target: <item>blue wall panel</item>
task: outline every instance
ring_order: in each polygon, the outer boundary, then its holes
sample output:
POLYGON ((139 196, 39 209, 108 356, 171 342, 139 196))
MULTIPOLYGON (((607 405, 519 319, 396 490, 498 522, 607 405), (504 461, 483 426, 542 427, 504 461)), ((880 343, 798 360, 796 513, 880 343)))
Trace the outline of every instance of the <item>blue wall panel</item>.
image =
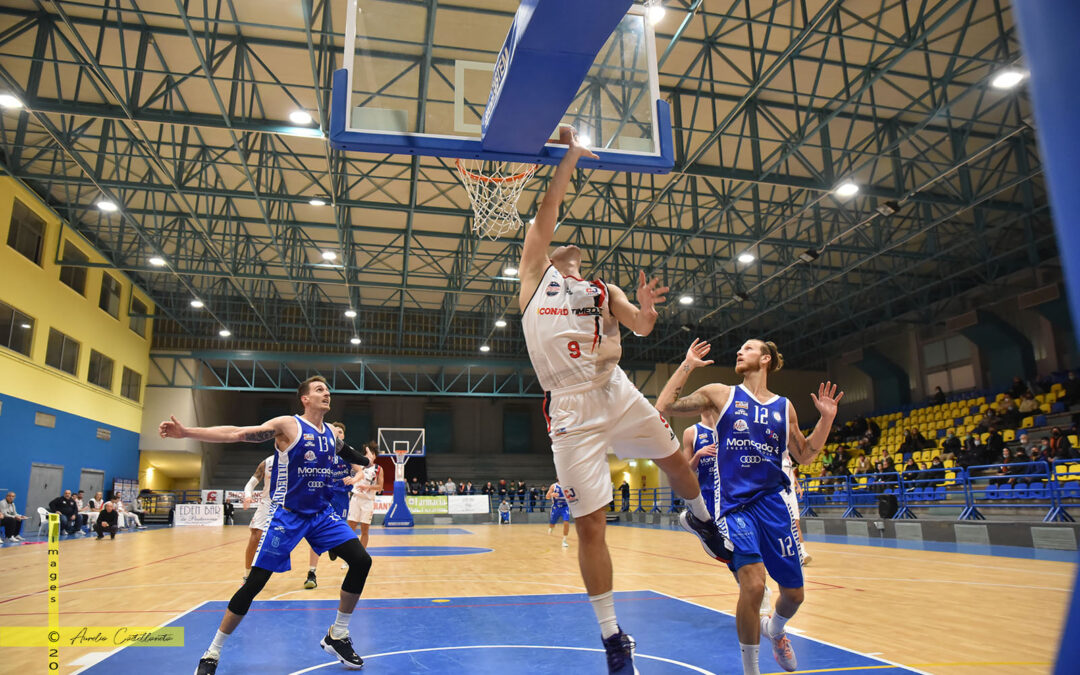
POLYGON ((3 440, 3 469, 0 473, 0 490, 17 492, 16 503, 20 513, 26 513, 26 499, 32 463, 36 462, 64 466, 63 483, 65 489, 78 490, 81 468, 104 470, 106 491, 111 488, 115 478, 138 479, 139 459, 139 434, 100 422, 74 415, 0 393, 0 436, 3 440), (35 425, 36 412, 52 414, 56 419, 54 429, 35 425), (97 428, 107 429, 112 433, 109 441, 97 439, 97 428))

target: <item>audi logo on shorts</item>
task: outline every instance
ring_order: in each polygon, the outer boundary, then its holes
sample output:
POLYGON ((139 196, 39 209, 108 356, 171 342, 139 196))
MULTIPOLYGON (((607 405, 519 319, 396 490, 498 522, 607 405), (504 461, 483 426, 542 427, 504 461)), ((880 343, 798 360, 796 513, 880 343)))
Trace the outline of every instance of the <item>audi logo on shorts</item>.
POLYGON ((740 463, 744 466, 748 466, 754 464, 761 464, 764 460, 760 456, 754 455, 744 455, 740 457, 740 463))

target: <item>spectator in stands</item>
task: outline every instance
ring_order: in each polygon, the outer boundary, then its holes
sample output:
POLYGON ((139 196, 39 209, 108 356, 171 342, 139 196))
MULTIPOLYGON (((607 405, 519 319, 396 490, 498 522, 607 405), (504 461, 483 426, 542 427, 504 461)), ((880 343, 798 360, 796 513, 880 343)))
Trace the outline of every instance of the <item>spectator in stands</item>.
POLYGON ((904 466, 902 474, 904 480, 907 485, 907 490, 911 490, 918 485, 912 482, 919 480, 922 476, 921 467, 917 464, 913 458, 909 458, 904 466))
POLYGON ((1064 384, 1064 395, 1060 400, 1064 402, 1068 407, 1080 401, 1080 380, 1075 371, 1069 371, 1068 376, 1064 384))
POLYGON ((23 541, 20 535, 22 525, 22 521, 27 519, 26 516, 18 514, 14 502, 16 494, 12 491, 8 491, 4 499, 0 504, 0 517, 4 530, 4 536, 9 542, 16 543, 23 541))
POLYGON ((938 405, 943 405, 946 401, 946 396, 941 387, 937 386, 933 395, 932 400, 933 404, 938 405))
POLYGON ((1002 435, 998 430, 996 426, 992 426, 989 431, 989 436, 986 442, 986 452, 988 455, 987 459, 993 462, 993 458, 1000 457, 1002 452, 1005 448, 1005 444, 1002 435))
POLYGON ((419 482, 418 477, 414 476, 409 483, 409 494, 416 496, 420 494, 421 487, 419 482))
POLYGON ((518 481, 517 490, 518 505, 519 511, 524 510, 528 493, 528 489, 524 481, 518 481))
POLYGON ((827 464, 823 459, 823 463, 832 476, 839 477, 846 476, 849 472, 847 466, 850 456, 845 446, 841 446, 836 453, 830 454, 827 464))
POLYGON ((126 524, 134 529, 144 529, 144 526, 138 516, 126 509, 119 494, 114 494, 112 502, 115 511, 119 514, 126 524))
POLYGON ((849 437, 862 437, 869 429, 867 418, 864 416, 860 416, 851 422, 849 434, 849 437))
POLYGON ((106 529, 110 534, 110 539, 114 539, 118 529, 118 523, 119 513, 115 510, 113 502, 105 502, 104 507, 99 514, 94 526, 94 530, 97 534, 96 540, 103 540, 106 529))
POLYGON ((946 470, 943 462, 941 456, 935 456, 932 460, 930 467, 924 472, 923 477, 928 480, 931 485, 937 486, 944 485, 946 478, 946 470))
POLYGON ((457 484, 449 476, 445 484, 445 493, 448 495, 457 495, 457 484))
POLYGON ((470 495, 475 494, 475 490, 472 481, 467 481, 465 485, 461 490, 462 494, 466 494, 470 495))
POLYGON ((1052 428, 1051 436, 1048 440, 1049 444, 1049 450, 1047 454, 1053 459, 1058 460, 1073 459, 1076 455, 1066 435, 1063 434, 1061 428, 1056 426, 1052 428))
POLYGON ((1030 453, 1030 461, 1035 462, 1043 461, 1050 463, 1053 459, 1048 456, 1048 446, 1037 445, 1039 446, 1031 446, 1030 453))
POLYGON ((488 480, 482 489, 482 493, 486 495, 490 495, 496 492, 494 487, 492 483, 488 480))
POLYGON ((998 422, 997 426, 1001 428, 1016 428, 1021 421, 1020 412, 1014 404, 1013 398, 1006 394, 996 406, 995 412, 998 417, 998 422))
POLYGON ((1029 435, 1026 433, 1021 433, 1018 437, 1017 441, 1020 447, 1024 449, 1026 452, 1030 452, 1032 448, 1030 441, 1029 435))
POLYGON ((941 447, 942 455, 950 459, 955 459, 961 452, 961 444, 960 440, 955 434, 953 429, 949 429, 945 439, 943 439, 941 447))
POLYGON ((528 499, 529 503, 528 507, 529 513, 535 510, 536 506, 540 499, 539 489, 535 486, 534 486, 529 489, 528 495, 528 499))
MULTIPOLYGON (((145 503, 142 496, 135 498, 132 511, 137 517, 139 519, 140 523, 145 522, 146 514, 144 507, 145 503)), ((232 513, 228 513, 231 520, 232 513)))
POLYGON ((1019 401, 1018 410, 1019 414, 1024 416, 1034 414, 1039 411, 1039 404, 1032 393, 1032 392, 1026 390, 1019 401))
POLYGON ((1023 394, 1023 393, 1029 389, 1021 377, 1015 376, 1013 379, 1009 389, 1009 393, 1012 398, 1020 398, 1023 394))
POLYGON ((909 459, 913 453, 921 449, 921 446, 916 436, 917 432, 913 429, 909 428, 905 433, 904 439, 900 446, 899 451, 905 459, 909 459))
POLYGON ((497 489, 497 493, 501 501, 506 499, 510 492, 510 488, 507 483, 506 479, 500 479, 497 489))
POLYGON ((986 412, 975 428, 975 432, 983 433, 989 431, 990 427, 998 424, 1000 420, 992 406, 986 412))
POLYGON ((79 525, 80 530, 84 531, 89 535, 89 530, 87 508, 84 502, 85 491, 80 490, 72 496, 72 498, 76 505, 78 513, 79 525))
POLYGON ((867 454, 862 454, 856 461, 855 469, 854 473, 857 475, 872 473, 872 467, 869 455, 867 454))
POLYGON ((982 464, 984 461, 984 456, 986 452, 986 447, 981 441, 977 435, 969 433, 963 444, 958 460, 958 464, 962 467, 966 469, 971 466, 982 464))
POLYGON ((88 501, 88 511, 100 512, 102 510, 104 503, 103 493, 99 491, 95 493, 94 497, 88 501))
POLYGON ((61 533, 65 532, 70 535, 75 534, 79 529, 78 509, 72 497, 71 490, 65 490, 62 495, 52 500, 48 506, 48 511, 60 514, 60 523, 61 533))
MULTIPOLYGON (((229 525, 234 523, 234 515, 235 507, 231 501, 226 500, 223 504, 223 518, 224 524, 229 525)), ((134 512, 139 518, 140 523, 146 514, 138 515, 139 512, 134 512)))
POLYGON ((630 496, 631 489, 628 482, 625 479, 620 487, 621 501, 622 499, 621 511, 625 512, 629 510, 630 496))

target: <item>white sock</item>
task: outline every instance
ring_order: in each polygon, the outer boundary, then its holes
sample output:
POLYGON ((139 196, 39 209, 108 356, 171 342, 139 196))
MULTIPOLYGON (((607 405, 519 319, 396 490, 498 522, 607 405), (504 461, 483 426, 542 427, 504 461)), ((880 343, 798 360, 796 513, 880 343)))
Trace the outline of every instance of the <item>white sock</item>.
POLYGON ((611 636, 616 634, 619 630, 616 619, 612 591, 594 596, 589 596, 589 599, 600 626, 603 638, 606 639, 611 636))
POLYGON ((309 568, 309 572, 313 573, 316 572, 317 568, 316 566, 310 566, 309 568))
POLYGON ((686 502, 693 515, 698 519, 704 522, 712 521, 713 519, 709 512, 701 494, 699 493, 697 497, 691 500, 686 500, 686 502))
POLYGON ((335 639, 342 639, 348 635, 348 625, 351 618, 351 613, 344 613, 339 610, 335 621, 330 630, 331 637, 335 639))
POLYGON ((740 647, 742 659, 744 675, 760 675, 759 664, 759 645, 748 645, 740 643, 740 647))
POLYGON ((203 658, 210 657, 217 658, 220 654, 225 642, 229 635, 218 630, 211 644, 203 655, 203 658))
POLYGON ((785 625, 791 617, 784 617, 778 613, 774 612, 769 622, 768 629, 769 637, 777 636, 785 632, 785 625))

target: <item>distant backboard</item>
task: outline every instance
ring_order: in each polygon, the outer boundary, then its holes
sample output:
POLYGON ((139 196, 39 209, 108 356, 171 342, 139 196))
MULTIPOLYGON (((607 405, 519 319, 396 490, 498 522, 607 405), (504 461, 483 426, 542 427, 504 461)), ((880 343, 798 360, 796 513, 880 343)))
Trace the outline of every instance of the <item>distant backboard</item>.
POLYGON ((508 2, 491 2, 491 10, 455 5, 404 3, 394 0, 348 0, 344 68, 334 74, 330 140, 334 147, 355 151, 554 164, 563 156, 566 147, 542 141, 556 136, 557 124, 570 124, 589 139, 600 160, 582 160, 579 166, 640 172, 665 173, 673 167, 670 114, 667 104, 659 98, 654 34, 641 6, 622 0, 524 0, 513 18, 504 10, 508 2), (544 92, 557 91, 562 85, 569 105, 557 109, 554 116, 543 112, 544 92), (540 134, 536 144, 515 148, 517 125, 531 137, 540 134), (587 59, 577 72, 572 51, 577 44, 586 45, 587 59), (589 12, 595 12, 596 20, 590 25, 589 12), (492 88, 494 73, 499 86, 492 88))

